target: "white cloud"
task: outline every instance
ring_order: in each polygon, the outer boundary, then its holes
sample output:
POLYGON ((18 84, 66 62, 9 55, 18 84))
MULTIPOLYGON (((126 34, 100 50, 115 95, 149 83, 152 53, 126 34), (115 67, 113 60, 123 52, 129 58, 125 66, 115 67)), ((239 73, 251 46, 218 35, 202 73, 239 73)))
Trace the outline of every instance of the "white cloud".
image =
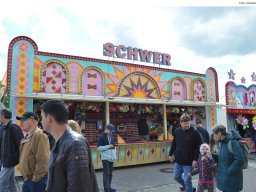
POLYGON ((241 34, 245 34, 249 31, 253 32, 254 27, 251 22, 255 18, 256 10, 252 9, 245 10, 230 8, 221 9, 216 8, 211 13, 194 11, 194 7, 186 8, 176 8, 150 2, 146 6, 143 3, 131 1, 121 5, 115 4, 111 1, 85 1, 79 1, 57 0, 53 1, 47 0, 40 3, 40 5, 31 0, 23 1, 8 1, 0 7, 0 80, 6 69, 7 54, 9 42, 16 36, 21 35, 26 35, 32 38, 38 45, 39 51, 52 52, 74 55, 98 58, 103 58, 102 53, 102 44, 109 41, 115 44, 122 44, 145 49, 172 54, 172 64, 170 68, 180 70, 202 73, 204 73, 208 67, 214 67, 217 71, 219 79, 220 98, 224 95, 224 85, 228 80, 228 76, 227 72, 232 68, 236 74, 236 83, 240 84, 241 77, 245 76, 248 85, 252 83, 250 76, 255 68, 251 68, 253 67, 256 55, 252 53, 255 48, 249 43, 250 37, 248 34, 246 38, 241 37, 241 34), (249 47, 246 54, 238 54, 234 55, 232 51, 228 52, 227 47, 231 49, 235 47, 235 52, 243 49, 249 47), (218 51, 226 53, 217 57, 206 52, 218 51), (16 27, 18 31, 13 31, 10 27, 16 27), (245 42, 249 45, 245 47, 245 42))

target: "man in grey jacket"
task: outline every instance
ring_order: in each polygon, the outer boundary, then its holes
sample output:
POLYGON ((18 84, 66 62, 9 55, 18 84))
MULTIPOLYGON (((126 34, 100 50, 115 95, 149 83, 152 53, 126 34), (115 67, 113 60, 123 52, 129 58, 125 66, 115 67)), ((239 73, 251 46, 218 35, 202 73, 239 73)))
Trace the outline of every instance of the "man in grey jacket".
POLYGON ((92 161, 91 157, 91 153, 89 145, 86 139, 81 135, 73 131, 67 126, 68 116, 68 109, 61 100, 49 100, 42 105, 42 113, 41 111, 43 129, 54 137, 55 141, 50 157, 49 164, 48 181, 47 192, 99 192, 98 186, 92 161))

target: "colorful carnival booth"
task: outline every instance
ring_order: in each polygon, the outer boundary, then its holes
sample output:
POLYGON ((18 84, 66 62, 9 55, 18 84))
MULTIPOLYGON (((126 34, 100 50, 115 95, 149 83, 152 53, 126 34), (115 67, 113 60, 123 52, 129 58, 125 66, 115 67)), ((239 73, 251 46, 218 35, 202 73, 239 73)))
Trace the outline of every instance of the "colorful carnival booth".
POLYGON ((136 64, 59 54, 38 51, 37 45, 31 38, 20 36, 13 39, 9 46, 7 76, 7 88, 10 92, 10 107, 16 117, 28 110, 40 113, 40 106, 47 99, 63 99, 69 109, 70 118, 78 121, 81 126, 82 134, 89 140, 92 150, 92 157, 96 169, 102 167, 100 156, 96 149, 98 137, 107 123, 113 123, 116 130, 115 134, 118 156, 115 166, 122 166, 168 161, 168 153, 172 139, 171 130, 177 125, 180 115, 185 112, 190 113, 193 118, 198 113, 204 120, 204 126, 209 130, 217 123, 216 104, 219 100, 217 72, 212 68, 208 68, 205 74, 195 73, 170 69, 160 65, 170 65, 170 55, 124 46, 114 46, 110 43, 104 44, 104 55, 112 58, 113 52, 121 58, 126 58, 148 62, 153 61, 159 67, 148 66, 136 64), (150 141, 140 141, 138 133, 137 121, 141 115, 145 116, 150 129, 150 141))
POLYGON ((256 152, 255 143, 252 138, 255 137, 256 140, 256 85, 254 84, 253 84, 248 87, 243 86, 245 85, 237 85, 232 81, 228 81, 225 86, 226 92, 227 115, 227 122, 229 130, 236 129, 247 143, 248 143, 251 152, 256 152))

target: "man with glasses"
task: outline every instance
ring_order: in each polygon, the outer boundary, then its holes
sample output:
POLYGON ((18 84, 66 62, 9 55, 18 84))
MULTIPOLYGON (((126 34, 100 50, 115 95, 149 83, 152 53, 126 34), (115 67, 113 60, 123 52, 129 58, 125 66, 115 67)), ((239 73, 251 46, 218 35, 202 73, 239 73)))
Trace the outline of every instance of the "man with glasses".
POLYGON ((177 129, 177 130, 174 135, 174 137, 169 154, 169 158, 171 162, 175 162, 173 176, 174 174, 174 179, 180 184, 181 184, 180 190, 183 191, 188 192, 192 192, 196 191, 196 189, 192 187, 191 176, 190 178, 189 174, 192 170, 192 168, 197 166, 197 161, 199 154, 199 150, 201 143, 202 145, 202 140, 200 135, 190 124, 191 119, 189 115, 185 114, 183 114, 180 118, 180 122, 181 128, 177 129))
POLYGON ((37 114, 33 112, 26 112, 21 116, 17 116, 16 119, 20 121, 20 126, 25 136, 22 140, 20 146, 20 156, 19 161, 21 173, 23 177, 24 181, 22 189, 22 192, 45 192, 47 183, 48 163, 49 158, 50 154, 50 148, 49 144, 48 137, 39 127, 38 129, 38 124, 39 118, 37 114))
POLYGON ((12 112, 8 109, 3 109, 1 110, 0 111, 0 121, 4 126, 3 125, 2 135, 0 143, 0 152, 1 160, 2 164, 0 174, 0 192, 17 192, 18 190, 17 185, 15 179, 15 167, 19 162, 19 148, 20 142, 23 138, 23 134, 21 130, 16 124, 12 123, 11 118, 12 120, 12 112))

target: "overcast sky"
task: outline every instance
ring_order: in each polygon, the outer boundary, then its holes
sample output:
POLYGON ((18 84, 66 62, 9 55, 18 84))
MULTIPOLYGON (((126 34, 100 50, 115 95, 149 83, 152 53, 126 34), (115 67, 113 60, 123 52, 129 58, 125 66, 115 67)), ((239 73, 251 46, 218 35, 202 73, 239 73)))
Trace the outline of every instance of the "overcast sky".
POLYGON ((206 7, 197 7, 193 6, 187 7, 176 6, 163 3, 139 3, 135 1, 124 1, 124 3, 113 3, 113 1, 103 1, 103 4, 95 0, 88 3, 75 1, 59 0, 44 0, 42 5, 31 0, 17 1, 10 0, 0 5, 0 80, 7 68, 7 56, 8 46, 11 40, 15 37, 21 35, 29 36, 37 43, 39 51, 59 53, 73 55, 106 59, 102 54, 102 45, 107 42, 111 42, 117 45, 122 44, 129 46, 165 53, 169 53, 172 56, 170 69, 184 70, 192 72, 205 73, 208 67, 214 67, 217 71, 219 80, 220 97, 224 103, 224 85, 229 79, 228 73, 232 68, 235 73, 235 84, 241 84, 241 78, 245 76, 247 86, 253 83, 251 76, 256 70, 256 7, 232 7, 228 6, 206 7))

